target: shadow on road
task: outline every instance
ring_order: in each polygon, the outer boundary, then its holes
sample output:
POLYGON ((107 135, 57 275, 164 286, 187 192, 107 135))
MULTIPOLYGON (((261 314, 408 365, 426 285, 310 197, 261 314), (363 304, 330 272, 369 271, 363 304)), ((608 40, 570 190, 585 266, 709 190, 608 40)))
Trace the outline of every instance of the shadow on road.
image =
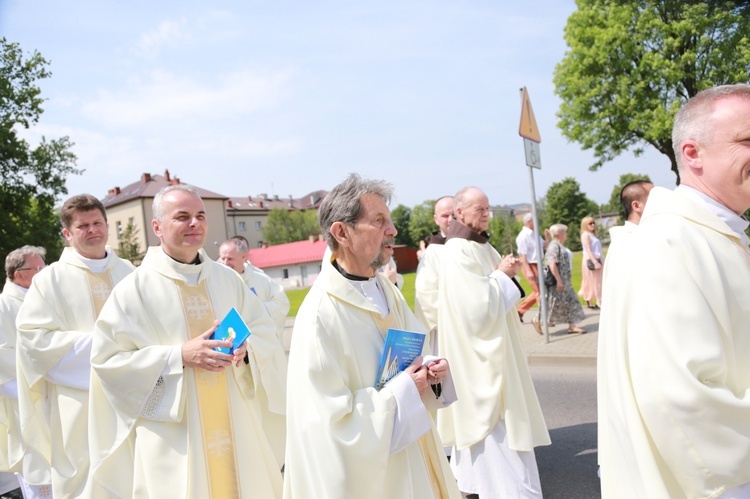
POLYGON ((552 441, 552 446, 539 447, 535 449, 544 498, 549 499, 585 499, 601 497, 599 481, 597 474, 596 423, 586 423, 567 427, 549 430, 552 441))

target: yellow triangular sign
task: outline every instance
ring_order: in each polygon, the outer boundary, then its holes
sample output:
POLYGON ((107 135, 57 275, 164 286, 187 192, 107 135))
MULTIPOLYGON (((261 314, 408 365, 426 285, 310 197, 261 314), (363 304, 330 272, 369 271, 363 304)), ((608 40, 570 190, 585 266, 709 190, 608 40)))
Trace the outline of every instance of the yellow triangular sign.
POLYGON ((534 142, 539 143, 541 142, 540 134, 534 115, 527 89, 524 86, 523 90, 522 107, 522 111, 519 129, 519 135, 534 142))

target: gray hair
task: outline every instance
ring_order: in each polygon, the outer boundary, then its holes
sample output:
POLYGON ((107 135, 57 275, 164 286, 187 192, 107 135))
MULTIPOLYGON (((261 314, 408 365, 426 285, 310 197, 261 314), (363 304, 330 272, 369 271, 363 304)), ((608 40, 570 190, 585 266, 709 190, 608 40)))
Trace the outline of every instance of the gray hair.
POLYGON ((249 250, 249 246, 244 237, 240 236, 234 236, 224 242, 223 242, 221 246, 229 245, 233 245, 237 252, 244 254, 249 250))
POLYGON ((529 212, 530 213, 526 213, 523 217, 523 224, 525 225, 530 221, 533 219, 533 213, 529 212))
POLYGON ((563 224, 554 224, 549 228, 550 234, 554 237, 555 237, 563 233, 567 233, 568 229, 567 225, 563 224))
POLYGON ((12 282, 14 281, 14 273, 25 265, 25 258, 31 256, 38 256, 44 259, 46 254, 46 249, 42 247, 27 245, 12 251, 6 256, 5 263, 6 278, 12 282))
POLYGON ((454 198, 453 207, 454 205, 454 214, 456 211, 457 207, 466 207, 466 204, 471 197, 472 191, 477 191, 480 193, 484 193, 480 188, 472 186, 467 186, 458 191, 454 198))
POLYGON ((357 174, 350 174, 345 180, 333 188, 324 199, 320 206, 318 213, 318 219, 320 227, 330 249, 334 251, 338 249, 338 243, 330 232, 331 227, 334 223, 339 221, 352 226, 360 219, 363 209, 361 199, 364 195, 373 194, 380 196, 386 203, 390 203, 393 192, 393 185, 383 180, 364 179, 357 174))
POLYGON ((165 214, 165 209, 163 205, 163 198, 168 192, 179 191, 187 192, 199 198, 200 198, 200 195, 195 187, 187 184, 176 184, 174 185, 170 185, 161 189, 154 197, 152 208, 152 215, 154 219, 160 222, 162 221, 165 214))
POLYGON ((683 160, 680 146, 687 140, 693 140, 702 145, 706 144, 711 138, 713 131, 713 120, 709 119, 714 105, 719 100, 728 97, 738 97, 750 99, 750 84, 732 84, 712 87, 701 91, 687 101, 677 113, 674 120, 672 135, 672 144, 678 168, 683 169, 683 160))

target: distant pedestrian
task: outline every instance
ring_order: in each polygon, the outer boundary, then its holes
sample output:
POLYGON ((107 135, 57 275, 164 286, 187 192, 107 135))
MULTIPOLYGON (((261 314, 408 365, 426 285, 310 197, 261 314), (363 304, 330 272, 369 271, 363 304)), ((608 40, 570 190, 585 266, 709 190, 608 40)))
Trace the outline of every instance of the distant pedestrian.
POLYGON ((590 216, 582 218, 581 225, 581 242, 583 250, 582 269, 582 278, 581 287, 578 294, 586 301, 588 307, 597 311, 601 302, 604 258, 601 241, 597 237, 595 233, 596 227, 594 218, 590 216))
MULTIPOLYGON (((564 244, 567 239, 567 226, 563 224, 556 224, 550 227, 550 233, 554 239, 549 243, 545 257, 550 271, 555 277, 557 286, 547 287, 548 319, 549 323, 568 323, 568 333, 576 333, 581 334, 587 332, 582 328, 577 326, 577 323, 583 320, 585 316, 571 281, 572 253, 564 244)), ((541 326, 538 318, 534 318, 533 324, 537 332, 541 334, 541 326)))
POLYGON ((533 213, 527 213, 523 219, 523 226, 516 239, 516 244, 519 257, 522 263, 522 271, 533 291, 518 305, 518 314, 523 323, 523 315, 539 300, 540 294, 538 282, 538 268, 539 256, 537 250, 537 240, 543 253, 546 249, 549 241, 547 232, 544 240, 540 237, 534 226, 533 213))

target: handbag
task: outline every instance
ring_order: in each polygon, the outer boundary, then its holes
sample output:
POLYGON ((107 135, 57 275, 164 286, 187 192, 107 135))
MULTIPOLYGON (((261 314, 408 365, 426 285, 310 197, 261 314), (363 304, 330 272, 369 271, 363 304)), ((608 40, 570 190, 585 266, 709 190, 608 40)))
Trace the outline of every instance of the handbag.
POLYGON ((552 272, 550 271, 548 266, 544 266, 544 283, 547 288, 554 287, 558 286, 557 285, 557 280, 552 272))
MULTIPOLYGON (((591 259, 587 259, 586 263, 589 270, 595 270, 595 266, 592 260, 591 259)), ((600 264, 601 266, 601 259, 597 258, 597 260, 600 264)))

